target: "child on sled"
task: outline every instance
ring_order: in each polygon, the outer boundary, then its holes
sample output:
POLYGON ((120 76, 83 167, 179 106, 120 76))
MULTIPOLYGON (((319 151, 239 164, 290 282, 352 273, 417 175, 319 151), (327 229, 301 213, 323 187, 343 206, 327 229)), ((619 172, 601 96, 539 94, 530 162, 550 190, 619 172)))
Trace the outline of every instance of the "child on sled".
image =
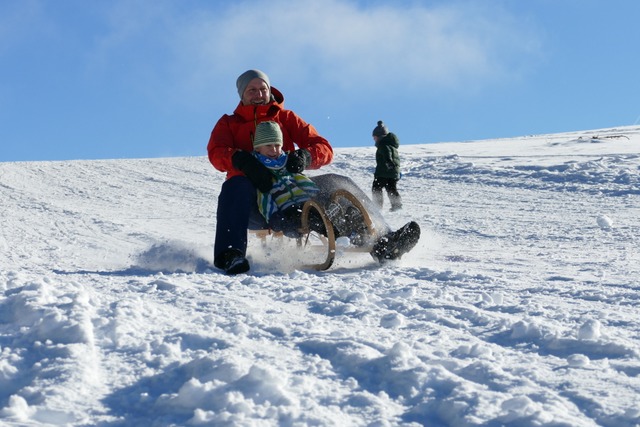
MULTIPOLYGON (((283 137, 281 129, 278 123, 271 121, 259 123, 256 127, 253 144, 254 150, 253 155, 273 173, 273 186, 268 193, 257 192, 258 209, 272 230, 281 232, 290 237, 298 237, 301 224, 302 207, 306 201, 321 196, 321 190, 315 182, 301 173, 292 173, 286 170, 287 153, 282 152, 283 137)), ((354 246, 361 246, 367 243, 367 232, 362 213, 353 206, 344 207, 337 203, 331 202, 325 205, 325 210, 333 226, 336 237, 346 236, 354 246)), ((389 232, 377 238, 372 247, 371 255, 380 262, 399 258, 414 247, 420 237, 420 229, 417 223, 410 222, 395 232, 389 232)), ((311 211, 309 227, 314 231, 326 235, 325 225, 317 212, 311 211)))

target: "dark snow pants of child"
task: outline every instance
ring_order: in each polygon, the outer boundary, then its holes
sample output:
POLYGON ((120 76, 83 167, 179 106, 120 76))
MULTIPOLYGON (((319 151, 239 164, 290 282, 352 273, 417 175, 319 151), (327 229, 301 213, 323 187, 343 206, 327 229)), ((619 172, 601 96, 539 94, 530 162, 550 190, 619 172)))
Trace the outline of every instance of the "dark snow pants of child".
POLYGON ((372 186, 372 193, 374 201, 379 208, 383 208, 383 189, 386 190, 391 204, 391 211, 402 209, 402 203, 400 195, 397 189, 397 179, 378 177, 374 179, 372 186))

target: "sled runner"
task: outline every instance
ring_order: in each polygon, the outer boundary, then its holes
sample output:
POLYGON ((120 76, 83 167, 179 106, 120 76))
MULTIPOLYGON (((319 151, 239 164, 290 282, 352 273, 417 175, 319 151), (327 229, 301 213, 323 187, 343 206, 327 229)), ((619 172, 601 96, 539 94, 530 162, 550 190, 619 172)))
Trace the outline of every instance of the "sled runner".
MULTIPOLYGON (((328 270, 334 263, 337 251, 336 238, 341 237, 349 238, 349 245, 340 248, 340 252, 357 252, 368 253, 373 250, 373 245, 378 236, 374 223, 369 213, 359 199, 347 190, 339 189, 332 193, 327 203, 323 203, 317 199, 312 199, 305 202, 302 208, 300 226, 296 240, 297 247, 304 251, 305 255, 303 268, 312 268, 318 270, 328 270)), ((254 230, 253 233, 261 239, 262 243, 266 245, 266 238, 270 235, 280 239, 284 234, 267 230, 254 230)))
MULTIPOLYGON (((319 270, 325 270, 331 267, 335 259, 336 253, 336 230, 341 228, 337 221, 349 221, 343 215, 332 219, 332 213, 327 211, 327 207, 313 199, 306 202, 303 208, 301 220, 302 224, 300 231, 301 235, 300 244, 305 250, 315 250, 319 251, 318 262, 306 266, 319 270), (311 225, 311 216, 313 211, 317 212, 323 223, 326 235, 317 232, 311 225), (313 248, 314 245, 321 248, 313 248)), ((346 252, 370 252, 376 235, 371 217, 361 202, 350 192, 341 189, 335 191, 332 195, 328 207, 339 205, 342 214, 350 209, 359 224, 345 224, 349 233, 348 237, 353 244, 341 249, 346 252)))

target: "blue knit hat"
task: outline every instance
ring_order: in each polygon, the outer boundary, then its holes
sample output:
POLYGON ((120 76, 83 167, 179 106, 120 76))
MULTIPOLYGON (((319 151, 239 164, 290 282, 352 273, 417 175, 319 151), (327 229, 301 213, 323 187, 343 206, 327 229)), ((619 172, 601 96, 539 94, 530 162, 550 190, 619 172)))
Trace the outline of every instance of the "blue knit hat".
POLYGON ((372 136, 377 136, 379 137, 387 135, 389 133, 387 128, 384 124, 381 120, 377 122, 377 126, 373 129, 372 136))
POLYGON ((236 84, 239 95, 241 99, 248 84, 255 78, 259 78, 263 80, 267 85, 271 89, 269 78, 265 73, 259 70, 253 69, 245 72, 238 77, 236 84))

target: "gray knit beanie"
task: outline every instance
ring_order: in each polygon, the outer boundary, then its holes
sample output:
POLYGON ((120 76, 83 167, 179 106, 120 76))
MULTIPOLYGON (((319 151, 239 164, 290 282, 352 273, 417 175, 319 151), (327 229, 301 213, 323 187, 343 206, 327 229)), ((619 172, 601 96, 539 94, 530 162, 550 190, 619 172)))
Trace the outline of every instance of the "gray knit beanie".
POLYGON ((377 122, 377 126, 373 129, 372 136, 377 136, 379 137, 387 135, 389 133, 387 128, 384 124, 381 120, 377 122))
POLYGON ((282 131, 278 123, 271 121, 265 121, 267 122, 262 122, 257 125, 256 128, 253 144, 254 149, 259 146, 273 144, 279 145, 283 145, 283 136, 282 131))
POLYGON ((241 99, 247 86, 251 80, 255 78, 259 78, 263 80, 267 85, 270 90, 271 86, 270 83, 269 78, 266 74, 259 70, 252 69, 245 72, 240 75, 237 80, 236 84, 239 95, 241 99))

